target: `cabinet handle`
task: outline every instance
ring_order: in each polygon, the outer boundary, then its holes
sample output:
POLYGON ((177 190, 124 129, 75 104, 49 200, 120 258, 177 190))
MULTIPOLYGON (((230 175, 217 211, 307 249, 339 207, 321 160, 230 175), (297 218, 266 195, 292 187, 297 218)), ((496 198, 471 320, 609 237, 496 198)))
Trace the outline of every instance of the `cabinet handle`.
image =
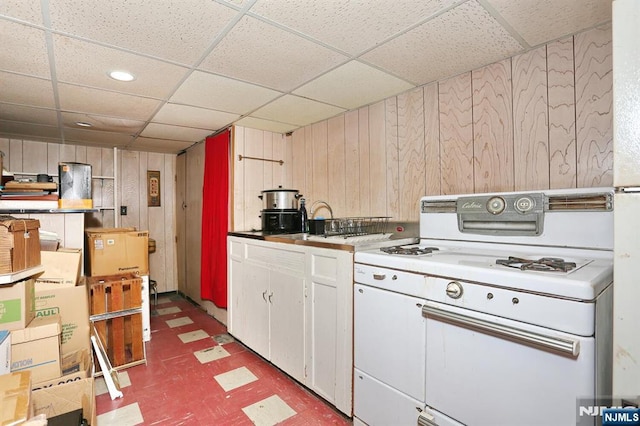
POLYGON ((272 300, 271 299, 273 295, 273 293, 270 293, 268 297, 269 301, 269 303, 272 303, 272 300))
POLYGON ((263 299, 266 303, 267 302, 266 295, 267 291, 265 290, 262 294, 263 299))
POLYGON ((374 273, 373 276, 374 279, 377 280, 384 280, 386 278, 386 274, 382 274, 374 273))

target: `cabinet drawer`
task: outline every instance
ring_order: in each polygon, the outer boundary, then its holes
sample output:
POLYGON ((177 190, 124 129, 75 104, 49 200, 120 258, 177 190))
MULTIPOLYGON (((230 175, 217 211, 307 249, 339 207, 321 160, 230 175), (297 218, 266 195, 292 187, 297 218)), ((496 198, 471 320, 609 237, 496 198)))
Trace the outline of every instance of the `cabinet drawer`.
POLYGON ((295 250, 289 250, 283 247, 271 247, 260 244, 254 244, 248 243, 246 246, 246 261, 263 264, 273 269, 284 268, 291 271, 304 274, 305 264, 305 257, 304 252, 295 250))

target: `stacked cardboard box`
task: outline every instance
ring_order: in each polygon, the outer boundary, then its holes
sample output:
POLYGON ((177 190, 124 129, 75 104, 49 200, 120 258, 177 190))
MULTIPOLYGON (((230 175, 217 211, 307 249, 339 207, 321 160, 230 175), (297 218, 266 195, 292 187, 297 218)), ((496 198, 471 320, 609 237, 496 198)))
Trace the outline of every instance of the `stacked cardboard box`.
POLYGON ((9 284, 0 286, 0 328, 9 331, 26 328, 35 316, 34 298, 35 296, 34 279, 30 278, 9 284))
MULTIPOLYGON (((95 424, 95 399, 93 375, 94 368, 89 335, 88 291, 84 280, 80 279, 81 249, 61 249, 54 252, 43 252, 41 259, 44 272, 28 279, 0 286, 0 329, 7 330, 6 342, 10 345, 8 360, 12 374, 29 373, 30 409, 33 415, 45 415, 49 418, 81 409, 89 424, 95 424)), ((3 364, 4 347, 0 341, 0 368, 3 364)), ((0 331, 0 340, 4 334, 0 331)))
POLYGON ((148 231, 138 231, 134 228, 88 228, 85 230, 86 236, 86 245, 87 263, 85 267, 88 276, 107 276, 128 273, 139 275, 148 275, 148 231))
POLYGON ((10 216, 0 216, 0 274, 4 274, 21 271, 26 269, 40 265, 40 258, 39 221, 34 219, 17 219, 10 216))
POLYGON ((33 383, 51 380, 61 377, 60 334, 61 334, 60 315, 55 315, 48 317, 39 317, 30 322, 24 329, 12 330, 11 335, 11 372, 30 370, 33 383))
POLYGON ((25 423, 33 414, 31 399, 32 392, 31 389, 31 374, 28 370, 23 372, 11 373, 0 375, 0 424, 5 425, 17 425, 25 423))
POLYGON ((48 289, 54 289, 64 287, 74 287, 79 282, 80 278, 82 251, 81 249, 67 248, 59 248, 54 251, 41 251, 41 264, 46 270, 36 278, 36 285, 39 290, 48 289))

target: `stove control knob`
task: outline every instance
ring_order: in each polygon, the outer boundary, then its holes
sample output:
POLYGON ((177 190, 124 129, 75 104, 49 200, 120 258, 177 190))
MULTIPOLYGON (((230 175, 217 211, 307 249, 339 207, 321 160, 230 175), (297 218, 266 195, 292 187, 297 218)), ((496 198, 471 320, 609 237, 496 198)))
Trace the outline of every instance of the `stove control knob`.
POLYGON ((506 205, 505 201, 502 197, 496 196, 494 196, 489 199, 486 205, 487 211, 492 214, 496 215, 502 213, 504 210, 506 205))
POLYGON ((461 284, 459 282, 453 281, 449 283, 448 282, 446 289, 446 293, 449 297, 454 299, 458 299, 462 296, 463 292, 463 288, 461 284))
POLYGON ((530 197, 526 196, 522 196, 524 197, 518 198, 515 202, 514 207, 518 212, 522 213, 526 213, 530 211, 534 208, 535 204, 534 200, 530 197))

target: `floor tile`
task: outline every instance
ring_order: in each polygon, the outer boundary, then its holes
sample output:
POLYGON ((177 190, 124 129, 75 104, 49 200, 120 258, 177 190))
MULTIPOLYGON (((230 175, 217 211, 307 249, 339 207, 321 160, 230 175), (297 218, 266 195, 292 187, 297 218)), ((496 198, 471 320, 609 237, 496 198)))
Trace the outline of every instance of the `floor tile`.
POLYGON ((194 352, 195 356, 201 364, 207 363, 216 360, 226 357, 230 356, 229 352, 220 346, 217 346, 209 348, 200 351, 194 352))
MULTIPOLYGON (((95 392, 96 396, 108 393, 108 389, 106 385, 104 377, 99 377, 95 379, 95 392)), ((131 386, 131 382, 127 371, 119 371, 118 373, 120 388, 122 389, 126 387, 131 386)))
POLYGON ((254 381, 259 380, 247 367, 241 367, 234 370, 221 374, 214 376, 214 378, 223 389, 226 392, 237 388, 245 385, 254 381))
POLYGON ((188 343, 203 339, 211 337, 204 331, 202 330, 196 330, 190 332, 179 334, 178 336, 183 343, 188 343))
POLYGON ((242 410, 251 420, 256 426, 273 426, 296 414, 279 396, 274 395, 249 406, 242 408, 242 410))
POLYGON ((174 306, 173 307, 161 308, 155 310, 158 316, 159 315, 165 315, 178 313, 183 311, 178 307, 174 306))
POLYGON ((98 426, 131 426, 143 424, 144 420, 138 403, 134 403, 97 416, 96 421, 97 419, 98 426))
POLYGON ((213 336, 214 341, 219 344, 221 345, 229 343, 236 341, 233 337, 228 334, 219 334, 213 336))
POLYGON ((181 318, 177 318, 165 321, 167 325, 171 328, 179 327, 184 325, 193 324, 193 321, 188 317, 179 317, 181 318))
POLYGON ((166 296, 159 296, 157 300, 157 305, 160 305, 170 303, 172 302, 172 299, 170 297, 166 296))

